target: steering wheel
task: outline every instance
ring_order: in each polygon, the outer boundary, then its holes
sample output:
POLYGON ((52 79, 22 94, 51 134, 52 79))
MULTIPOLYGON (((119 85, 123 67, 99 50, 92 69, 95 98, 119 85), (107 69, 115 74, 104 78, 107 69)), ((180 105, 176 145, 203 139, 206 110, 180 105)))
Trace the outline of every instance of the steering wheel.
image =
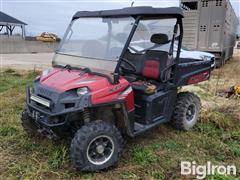
POLYGON ((122 65, 124 64, 121 63, 120 67, 124 70, 131 73, 137 72, 135 71, 137 70, 135 65, 131 62, 128 60, 124 58, 122 58, 122 62, 124 62, 130 67, 128 68, 122 65))

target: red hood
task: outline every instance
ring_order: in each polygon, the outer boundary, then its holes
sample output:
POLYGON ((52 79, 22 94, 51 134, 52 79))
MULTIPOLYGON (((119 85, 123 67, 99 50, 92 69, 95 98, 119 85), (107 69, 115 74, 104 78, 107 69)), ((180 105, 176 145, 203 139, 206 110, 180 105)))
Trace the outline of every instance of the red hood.
POLYGON ((122 78, 119 79, 119 83, 117 84, 111 84, 105 77, 94 75, 87 73, 85 73, 81 75, 81 71, 77 70, 68 70, 64 69, 54 68, 49 74, 45 76, 41 76, 40 81, 41 84, 54 89, 58 91, 63 92, 81 87, 88 87, 90 91, 91 97, 91 103, 94 104, 108 103, 109 102, 123 100, 128 97, 128 100, 126 100, 128 110, 130 110, 134 109, 133 93, 132 91, 128 94, 122 94, 126 89, 129 85, 129 83, 126 79, 122 78))
POLYGON ((102 89, 100 88, 105 87, 109 85, 109 84, 108 80, 104 77, 88 74, 90 73, 85 73, 81 75, 79 70, 70 70, 54 68, 49 74, 40 78, 40 82, 41 84, 57 90, 63 92, 68 90, 86 86, 91 90, 102 89))

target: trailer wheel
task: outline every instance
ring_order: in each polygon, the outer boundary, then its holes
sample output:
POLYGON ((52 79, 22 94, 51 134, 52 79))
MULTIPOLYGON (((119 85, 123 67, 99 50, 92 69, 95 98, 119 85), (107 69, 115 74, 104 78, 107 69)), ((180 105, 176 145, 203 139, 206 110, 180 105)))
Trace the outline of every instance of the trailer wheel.
POLYGON ((35 136, 37 133, 37 129, 36 125, 32 122, 32 119, 28 114, 26 110, 25 109, 22 113, 21 120, 22 124, 21 122, 23 128, 28 135, 31 136, 35 136))
POLYGON ((178 94, 174 112, 173 111, 172 123, 175 128, 179 130, 184 130, 186 131, 190 129, 196 124, 199 117, 201 106, 201 102, 199 98, 199 97, 192 93, 188 92, 182 92, 178 94))
POLYGON ((82 171, 95 171, 104 169, 109 167, 115 164, 118 160, 123 147, 123 139, 118 129, 113 125, 103 121, 95 121, 95 122, 85 125, 78 130, 73 139, 71 145, 70 149, 70 153, 71 159, 75 168, 82 171))

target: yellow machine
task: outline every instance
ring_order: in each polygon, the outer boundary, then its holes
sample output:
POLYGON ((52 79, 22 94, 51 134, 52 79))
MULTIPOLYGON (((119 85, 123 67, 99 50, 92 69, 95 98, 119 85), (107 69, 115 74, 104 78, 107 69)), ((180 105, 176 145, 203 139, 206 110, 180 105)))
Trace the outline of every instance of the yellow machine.
POLYGON ((240 85, 234 85, 236 86, 232 86, 226 93, 226 97, 229 98, 233 97, 238 98, 240 98, 240 85))
POLYGON ((38 41, 47 42, 56 42, 58 37, 56 34, 44 32, 45 33, 43 33, 39 36, 36 37, 37 42, 38 41))
POLYGON ((237 97, 240 97, 240 85, 236 85, 235 87, 234 85, 234 92, 237 97))

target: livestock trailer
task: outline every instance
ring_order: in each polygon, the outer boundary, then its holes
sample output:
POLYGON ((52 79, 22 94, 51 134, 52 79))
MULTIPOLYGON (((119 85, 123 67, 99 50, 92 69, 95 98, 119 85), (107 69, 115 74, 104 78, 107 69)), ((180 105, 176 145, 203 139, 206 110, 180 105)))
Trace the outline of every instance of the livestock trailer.
POLYGON ((183 44, 186 47, 190 49, 202 51, 206 51, 214 54, 216 59, 216 65, 219 67, 225 63, 228 59, 232 57, 233 51, 235 45, 236 39, 236 34, 238 22, 237 17, 231 4, 228 0, 182 0, 180 5, 183 10, 185 18, 183 20, 184 31, 183 44))

